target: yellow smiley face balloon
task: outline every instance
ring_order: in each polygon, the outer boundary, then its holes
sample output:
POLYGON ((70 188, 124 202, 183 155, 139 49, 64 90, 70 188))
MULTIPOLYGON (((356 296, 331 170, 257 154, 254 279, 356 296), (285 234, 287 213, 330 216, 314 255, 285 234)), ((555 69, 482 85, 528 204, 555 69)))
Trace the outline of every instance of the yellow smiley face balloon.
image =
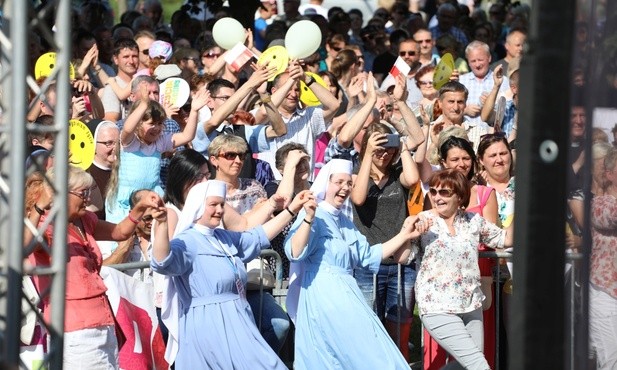
POLYGON ((86 170, 90 167, 93 161, 95 152, 95 145, 93 136, 90 130, 83 122, 74 119, 69 121, 69 149, 70 157, 69 162, 70 164, 86 170))
MULTIPOLYGON (((35 79, 49 76, 54 68, 56 64, 56 52, 49 52, 40 56, 37 60, 35 66, 35 79)), ((72 63, 69 63, 69 78, 71 81, 75 79, 75 69, 72 63)))

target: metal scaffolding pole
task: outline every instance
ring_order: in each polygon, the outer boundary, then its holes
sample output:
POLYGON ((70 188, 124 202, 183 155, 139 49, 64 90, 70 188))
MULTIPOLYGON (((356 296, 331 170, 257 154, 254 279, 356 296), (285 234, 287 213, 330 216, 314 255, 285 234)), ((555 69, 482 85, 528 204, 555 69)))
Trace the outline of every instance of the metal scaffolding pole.
MULTIPOLYGON (((25 214, 28 210, 24 210, 27 142, 28 81, 32 82, 30 57, 28 53, 29 37, 33 32, 46 38, 57 54, 56 66, 58 73, 53 72, 49 78, 55 80, 56 104, 52 131, 55 135, 54 158, 54 205, 49 214, 54 229, 52 245, 56 246, 52 253, 52 265, 40 274, 50 274, 51 286, 50 302, 52 307, 51 324, 47 327, 51 340, 49 353, 44 366, 48 368, 62 369, 63 351, 66 263, 67 252, 65 247, 67 243, 68 149, 68 130, 70 95, 69 68, 71 45, 70 0, 60 0, 40 8, 38 12, 32 9, 32 2, 19 0, 0 1, 2 13, 0 35, 1 52, 0 95, 0 106, 2 110, 0 121, 0 346, 1 352, 0 364, 7 368, 20 368, 20 344, 22 288, 24 249, 23 241, 25 214), (44 21, 45 13, 55 9, 57 30, 54 35, 44 21)), ((32 87, 40 98, 44 99, 49 85, 48 81, 39 88, 32 87)), ((34 237, 39 238, 44 230, 39 230, 34 237)))

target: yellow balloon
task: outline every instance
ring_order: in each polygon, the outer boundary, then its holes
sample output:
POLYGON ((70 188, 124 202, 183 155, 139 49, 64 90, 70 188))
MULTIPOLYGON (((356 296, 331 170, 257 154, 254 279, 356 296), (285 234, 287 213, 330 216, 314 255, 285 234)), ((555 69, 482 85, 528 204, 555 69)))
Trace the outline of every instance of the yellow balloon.
POLYGON ((90 167, 93 161, 95 152, 95 146, 93 134, 87 126, 82 122, 78 120, 73 119, 69 121, 69 147, 70 157, 69 162, 70 164, 86 170, 90 167))
MULTIPOLYGON (((46 77, 50 75, 53 69, 56 64, 56 52, 49 52, 40 56, 37 60, 35 67, 35 79, 39 80, 38 79, 42 77, 46 77)), ((75 80, 75 70, 73 65, 69 62, 69 76, 70 80, 75 80)))
POLYGON ((284 46, 277 45, 269 48, 262 53, 258 60, 258 65, 265 65, 276 66, 277 70, 277 74, 267 81, 273 81, 276 75, 283 73, 287 69, 289 61, 289 57, 287 51, 284 46))
MULTIPOLYGON (((315 106, 322 105, 320 101, 309 87, 302 80, 300 83, 300 101, 307 106, 315 106)), ((325 88, 327 88, 325 81, 317 74, 310 72, 305 73, 315 79, 315 83, 319 84, 325 88)))

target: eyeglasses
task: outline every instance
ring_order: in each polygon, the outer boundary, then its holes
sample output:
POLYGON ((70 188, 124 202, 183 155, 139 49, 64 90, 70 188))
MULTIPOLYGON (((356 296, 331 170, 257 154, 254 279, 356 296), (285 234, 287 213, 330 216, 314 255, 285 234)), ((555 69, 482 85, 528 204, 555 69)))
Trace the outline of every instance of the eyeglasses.
POLYGON ((219 53, 208 53, 206 54, 202 54, 202 58, 217 58, 221 56, 221 54, 219 53))
POLYGON ((69 194, 72 194, 80 198, 85 201, 89 199, 90 199, 91 193, 91 189, 89 188, 87 189, 85 189, 79 192, 75 191, 69 191, 69 194))
POLYGON ((149 56, 149 49, 144 49, 146 50, 142 50, 141 53, 144 55, 149 56))
POLYGON ((204 179, 208 179, 210 178, 210 174, 209 172, 205 172, 203 173, 199 173, 196 178, 198 182, 202 181, 204 179))
POLYGON ((419 85, 424 86, 430 86, 428 85, 432 86, 433 85, 433 81, 428 80, 426 81, 419 80, 418 83, 419 85))
POLYGON ((102 144, 108 148, 114 147, 116 143, 117 142, 113 140, 110 140, 106 141, 95 141, 97 142, 95 143, 102 144))
POLYGON ((217 156, 220 157, 221 157, 231 161, 236 159, 237 156, 242 161, 246 159, 247 154, 246 152, 242 153, 230 152, 225 152, 227 153, 222 153, 217 156))
POLYGON ((406 56, 404 55, 411 56, 415 56, 416 54, 416 52, 414 51, 400 51, 399 54, 402 57, 406 56))
POLYGON ((232 96, 213 96, 210 98, 217 99, 221 99, 222 101, 226 101, 232 96))
POLYGON ((438 194, 442 197, 444 198, 448 198, 453 196, 454 195, 454 191, 451 189, 444 188, 440 189, 432 188, 433 187, 429 188, 429 194, 434 197, 435 196, 438 194))
POLYGON ((148 223, 152 221, 153 220, 153 216, 151 215, 146 215, 141 218, 141 219, 144 223, 148 223))
POLYGON ((353 184, 353 182, 351 181, 340 180, 335 182, 331 181, 330 182, 338 187, 342 188, 346 185, 347 187, 352 188, 353 184))
POLYGON ((423 40, 416 40, 417 43, 431 43, 432 41, 432 39, 427 39, 423 40))

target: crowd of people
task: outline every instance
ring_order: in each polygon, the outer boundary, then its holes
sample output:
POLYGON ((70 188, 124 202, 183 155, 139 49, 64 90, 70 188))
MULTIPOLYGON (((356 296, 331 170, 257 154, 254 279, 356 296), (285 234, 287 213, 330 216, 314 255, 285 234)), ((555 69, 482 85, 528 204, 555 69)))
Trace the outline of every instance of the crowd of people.
MULTIPOLYGON (((94 137, 95 155, 89 169, 69 168, 69 228, 64 365, 68 368, 118 369, 118 350, 113 317, 99 272, 102 265, 149 260, 152 268, 128 273, 154 287, 153 299, 168 348, 168 360, 178 368, 275 369, 290 367, 278 355, 293 333, 294 368, 408 369, 411 325, 416 305, 425 330, 424 369, 461 366, 468 369, 495 369, 495 294, 500 294, 504 276, 495 276, 496 260, 478 257, 478 251, 512 247, 519 70, 530 14, 529 6, 504 0, 491 3, 450 1, 398 1, 365 20, 358 9, 327 8, 327 1, 284 0, 280 11, 275 0, 262 0, 243 43, 257 58, 272 45, 282 45, 287 29, 298 20, 310 20, 321 29, 321 47, 308 57, 290 60, 283 73, 268 64, 252 63, 238 69, 224 61, 229 52, 217 44, 211 31, 217 19, 231 15, 229 10, 184 6, 173 13, 170 24, 164 24, 159 0, 140 1, 113 25, 105 2, 85 2, 76 12, 73 25, 74 67, 71 117, 85 123, 94 137), (249 289, 246 265, 270 246, 283 257, 283 280, 290 282, 287 305, 278 304, 269 291, 249 289), (171 77, 183 78, 190 87, 190 99, 181 107, 160 99, 162 82, 171 77), (437 86, 438 65, 449 53, 456 68, 437 86), (394 64, 406 63, 410 73, 391 73, 394 64), (304 98, 310 91, 319 104, 308 104, 304 98)), ((53 176, 53 135, 42 131, 30 135, 26 195, 27 216, 34 225, 44 225, 54 197, 44 174, 53 176)), ((608 253, 609 243, 600 233, 614 226, 614 178, 598 175, 595 197, 598 253, 608 253)), ((28 120, 39 126, 51 125, 57 100, 53 82, 43 96, 33 97, 28 120)), ((615 281, 602 276, 616 271, 599 260, 591 300, 615 306, 615 281)), ((33 266, 49 266, 49 251, 40 244, 28 258, 33 266)), ((39 55, 50 50, 42 40, 31 44, 31 70, 39 55)), ((577 146, 572 149, 572 178, 580 172, 582 160, 577 146)), ((44 294, 50 282, 36 277, 35 288, 44 294)), ((608 153, 606 172, 614 171, 615 155, 608 153)), ((599 354, 611 356, 598 333, 599 354)), ((50 302, 43 298, 41 309, 48 316, 50 302)), ((572 204, 586 196, 579 191, 572 196, 572 204)), ((54 230, 50 225, 45 235, 49 244, 54 230)), ((27 231, 24 240, 27 245, 34 237, 27 231)))

